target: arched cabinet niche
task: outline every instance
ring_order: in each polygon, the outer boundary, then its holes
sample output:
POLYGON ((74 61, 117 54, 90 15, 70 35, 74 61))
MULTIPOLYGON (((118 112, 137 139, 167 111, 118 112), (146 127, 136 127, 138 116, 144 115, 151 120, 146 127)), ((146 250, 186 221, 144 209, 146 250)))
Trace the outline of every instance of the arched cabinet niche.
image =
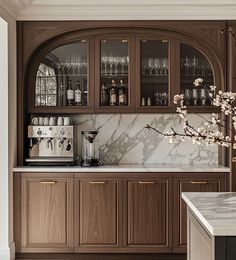
POLYGON ((223 69, 219 58, 211 48, 199 40, 183 33, 167 30, 149 29, 145 31, 138 28, 133 29, 115 28, 111 30, 95 29, 67 33, 53 38, 40 46, 30 60, 28 77, 26 81, 28 90, 27 100, 29 113, 94 113, 159 112, 175 112, 173 98, 175 94, 181 93, 185 95, 185 102, 192 112, 208 112, 213 111, 212 102, 204 88, 197 88, 192 84, 196 78, 203 78, 208 85, 215 85, 223 90, 223 69))

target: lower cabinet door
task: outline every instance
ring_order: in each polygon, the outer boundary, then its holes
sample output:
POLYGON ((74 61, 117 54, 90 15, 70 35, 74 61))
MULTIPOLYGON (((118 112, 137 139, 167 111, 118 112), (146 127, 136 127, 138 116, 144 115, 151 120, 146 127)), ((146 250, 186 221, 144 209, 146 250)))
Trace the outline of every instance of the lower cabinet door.
POLYGON ((119 209, 120 201, 119 182, 115 179, 98 179, 75 179, 75 196, 74 200, 75 216, 75 248, 81 252, 92 252, 93 250, 97 252, 108 252, 110 248, 118 247, 120 238, 119 233, 119 209))
POLYGON ((128 218, 127 225, 127 247, 134 250, 134 252, 171 252, 172 249, 171 240, 172 231, 171 230, 172 208, 170 204, 171 202, 171 180, 163 179, 165 180, 155 179, 138 179, 136 180, 128 180, 127 185, 127 214, 128 218))
POLYGON ((73 251, 73 183, 73 178, 55 178, 51 179, 37 178, 23 178, 22 181, 22 244, 22 252, 69 252, 73 251))
POLYGON ((173 187, 174 187, 173 200, 174 209, 173 222, 173 240, 174 252, 179 253, 177 252, 185 253, 187 249, 187 208, 186 203, 182 200, 181 195, 182 192, 221 192, 226 190, 226 185, 224 175, 220 176, 214 176, 214 173, 204 174, 201 178, 200 173, 195 175, 191 174, 191 176, 187 177, 174 178, 173 187))

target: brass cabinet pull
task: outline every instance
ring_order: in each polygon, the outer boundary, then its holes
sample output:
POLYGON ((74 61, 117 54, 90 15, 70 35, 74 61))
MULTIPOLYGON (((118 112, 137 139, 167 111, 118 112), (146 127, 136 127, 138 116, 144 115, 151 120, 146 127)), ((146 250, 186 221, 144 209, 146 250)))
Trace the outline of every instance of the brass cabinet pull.
POLYGON ((138 181, 139 184, 155 184, 155 181, 138 181))
POLYGON ((40 184, 56 184, 56 181, 40 181, 40 184))
POLYGON ((93 184, 106 184, 106 181, 91 181, 88 183, 93 184))
POLYGON ((206 181, 190 181, 192 185, 193 184, 208 184, 208 182, 206 181))

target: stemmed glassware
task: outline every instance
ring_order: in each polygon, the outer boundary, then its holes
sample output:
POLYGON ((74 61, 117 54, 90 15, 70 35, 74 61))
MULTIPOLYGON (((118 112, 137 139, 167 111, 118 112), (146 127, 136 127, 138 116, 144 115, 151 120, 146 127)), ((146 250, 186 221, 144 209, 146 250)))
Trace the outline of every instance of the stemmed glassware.
POLYGON ((198 105, 199 94, 198 93, 198 89, 193 89, 192 93, 193 101, 194 106, 198 105))

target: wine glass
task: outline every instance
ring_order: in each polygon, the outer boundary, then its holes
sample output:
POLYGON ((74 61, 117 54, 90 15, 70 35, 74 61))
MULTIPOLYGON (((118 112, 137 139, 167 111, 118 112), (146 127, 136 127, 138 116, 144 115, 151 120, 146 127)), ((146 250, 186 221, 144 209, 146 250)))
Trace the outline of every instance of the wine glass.
POLYGON ((110 58, 106 56, 102 56, 102 62, 104 66, 104 74, 107 75, 107 70, 109 59, 110 58))
POLYGON ((114 59, 115 58, 110 55, 108 63, 109 63, 110 71, 110 75, 114 74, 113 73, 113 71, 114 59))
POLYGON ((155 74, 160 74, 161 62, 162 61, 158 58, 155 58, 154 61, 154 65, 153 63, 154 66, 155 74))
POLYGON ((163 58, 162 63, 162 68, 163 74, 166 74, 164 75, 168 74, 168 59, 167 58, 163 58))
POLYGON ((194 106, 198 105, 198 101, 199 97, 198 89, 193 89, 192 94, 194 105, 194 106))
POLYGON ((122 69, 122 75, 124 75, 124 70, 125 66, 127 63, 127 57, 122 57, 120 58, 120 62, 122 69))
POLYGON ((185 103, 186 105, 190 105, 192 98, 192 94, 191 90, 187 88, 188 89, 185 89, 184 95, 185 103))
POLYGON ((154 59, 152 58, 148 58, 148 64, 149 70, 149 74, 152 75, 152 72, 155 66, 154 65, 154 59))
POLYGON ((204 88, 203 87, 200 91, 200 97, 201 103, 202 105, 206 105, 206 101, 207 97, 206 89, 204 88))
POLYGON ((114 63, 116 76, 118 73, 118 68, 119 62, 120 62, 118 57, 114 57, 114 63))

